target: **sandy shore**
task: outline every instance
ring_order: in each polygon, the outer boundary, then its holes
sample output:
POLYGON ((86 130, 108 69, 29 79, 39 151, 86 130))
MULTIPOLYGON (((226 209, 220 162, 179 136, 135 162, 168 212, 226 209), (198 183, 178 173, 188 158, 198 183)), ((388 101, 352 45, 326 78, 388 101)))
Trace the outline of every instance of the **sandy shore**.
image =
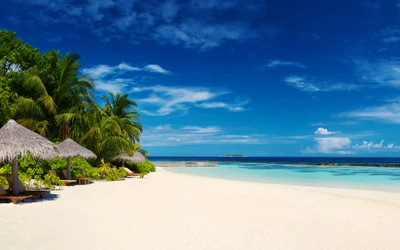
POLYGON ((368 191, 290 186, 222 180, 169 173, 159 167, 157 173, 150 174, 143 179, 133 178, 118 182, 97 182, 91 185, 67 187, 62 190, 52 192, 51 200, 20 205, 0 204, 0 250, 29 249, 69 249, 141 249, 169 249, 173 250, 204 249, 210 250, 219 249, 264 249, 353 249, 389 249, 398 250, 400 246, 399 230, 400 226, 400 194, 368 191))

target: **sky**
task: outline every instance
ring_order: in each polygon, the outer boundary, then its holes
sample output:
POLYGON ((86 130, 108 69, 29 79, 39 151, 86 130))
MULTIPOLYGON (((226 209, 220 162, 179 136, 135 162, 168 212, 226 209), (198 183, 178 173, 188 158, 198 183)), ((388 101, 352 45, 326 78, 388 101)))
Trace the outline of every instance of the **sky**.
POLYGON ((373 1, 313 0, 296 1, 264 0, 225 0, 145 0, 9 0, 0 2, 0 27, 17 32, 17 36, 44 52, 52 49, 81 54, 81 73, 92 77, 96 85, 96 99, 109 92, 124 92, 138 103, 138 110, 144 129, 140 142, 151 156, 222 156, 228 154, 242 154, 246 156, 344 156, 400 157, 400 0, 373 1))

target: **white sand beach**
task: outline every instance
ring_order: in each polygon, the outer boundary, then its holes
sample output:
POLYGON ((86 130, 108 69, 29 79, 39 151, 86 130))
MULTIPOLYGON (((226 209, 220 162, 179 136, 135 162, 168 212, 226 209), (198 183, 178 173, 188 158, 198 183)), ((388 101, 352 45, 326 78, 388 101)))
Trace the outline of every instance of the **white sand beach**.
POLYGON ((198 249, 210 250, 219 249, 261 249, 353 249, 389 249, 398 250, 400 246, 399 230, 400 226, 400 194, 380 192, 280 185, 222 180, 177 174, 158 168, 156 173, 148 174, 144 179, 132 178, 117 182, 99 182, 89 185, 67 187, 62 190, 52 192, 54 199, 34 202, 22 205, 0 204, 0 250, 33 249, 43 250, 50 249, 66 250, 77 249, 138 249, 142 250, 159 249, 179 250, 198 249))

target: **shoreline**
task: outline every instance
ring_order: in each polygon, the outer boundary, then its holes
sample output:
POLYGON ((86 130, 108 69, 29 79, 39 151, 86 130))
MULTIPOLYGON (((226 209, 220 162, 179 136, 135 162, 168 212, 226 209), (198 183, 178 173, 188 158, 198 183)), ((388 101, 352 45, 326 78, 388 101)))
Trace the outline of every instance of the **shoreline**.
POLYGON ((387 190, 376 190, 361 188, 349 188, 339 187, 310 185, 304 184, 305 185, 298 184, 267 182, 256 181, 238 180, 231 179, 206 176, 202 176, 193 174, 182 173, 170 171, 166 170, 170 167, 157 167, 157 171, 159 169, 168 173, 176 175, 181 175, 186 177, 193 178, 191 177, 207 180, 213 180, 217 181, 219 180, 229 182, 239 183, 247 185, 250 184, 272 186, 294 189, 302 189, 310 191, 323 192, 325 193, 338 194, 355 198, 365 198, 376 201, 391 202, 398 203, 400 206, 400 192, 387 190))
MULTIPOLYGON (((207 162, 214 163, 243 163, 264 164, 268 164, 291 165, 309 166, 330 167, 377 167, 400 168, 400 163, 336 163, 328 162, 324 163, 318 162, 284 162, 262 161, 257 161, 257 162, 249 160, 248 161, 244 160, 207 160, 207 162)), ((163 161, 151 160, 155 164, 162 162, 169 163, 181 163, 183 164, 187 162, 204 162, 205 161, 197 160, 189 161, 183 160, 163 161)), ((164 167, 170 167, 168 166, 161 166, 164 167)), ((198 166, 201 167, 203 166, 198 166)))

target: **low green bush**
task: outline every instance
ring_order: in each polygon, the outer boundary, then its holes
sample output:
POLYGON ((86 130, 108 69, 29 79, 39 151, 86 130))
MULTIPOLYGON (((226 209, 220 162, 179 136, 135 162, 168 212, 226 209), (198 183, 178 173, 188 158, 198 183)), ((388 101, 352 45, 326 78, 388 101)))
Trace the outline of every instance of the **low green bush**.
MULTIPOLYGON (((19 178, 24 186, 31 189, 41 189, 45 188, 54 189, 54 185, 53 184, 57 185, 61 185, 63 184, 58 177, 53 177, 48 173, 49 167, 47 161, 38 160, 34 159, 29 153, 23 157, 19 158, 18 164, 19 174, 18 172, 19 178), (31 182, 32 179, 36 181, 31 182), (30 184, 28 187, 28 183, 30 184)), ((0 173, 5 174, 3 173, 12 174, 12 169, 11 165, 7 164, 0 168, 0 173)), ((3 187, 8 188, 8 183, 5 177, 0 178, 0 183, 3 187)))
MULTIPOLYGON (((11 165, 7 164, 6 164, 1 167, 0 168, 0 174, 10 174, 12 173, 12 169, 11 165)), ((6 189, 9 187, 8 184, 8 183, 5 177, 0 176, 0 186, 1 186, 6 189)))
POLYGON ((90 165, 84 158, 80 157, 76 157, 71 159, 71 172, 72 178, 79 178, 86 177, 90 179, 91 180, 97 180, 101 179, 101 176, 98 169, 90 165))
POLYGON ((98 166, 98 169, 100 173, 102 179, 109 181, 114 181, 123 179, 126 175, 126 174, 123 168, 118 168, 114 166, 110 163, 109 162, 105 162, 102 158, 98 166))
MULTIPOLYGON (((43 186, 47 188, 53 189, 55 185, 63 185, 58 176, 62 176, 61 172, 67 168, 67 162, 65 158, 57 158, 47 161, 34 159, 29 153, 26 156, 19 158, 19 178, 24 185, 30 183, 32 185, 28 187, 37 189, 43 186), (57 176, 51 175, 49 173, 49 169, 57 171, 57 176), (30 181, 34 178, 34 182, 30 181)), ((80 157, 71 158, 71 178, 79 178, 86 177, 92 180, 105 180, 110 181, 121 180, 126 174, 123 168, 118 168, 102 161, 103 165, 98 167, 94 167, 87 162, 84 158, 80 157)), ((0 174, 12 174, 12 169, 11 165, 7 164, 0 167, 0 174)), ((0 187, 9 188, 6 178, 0 176, 0 187)))
POLYGON ((139 173, 144 173, 146 174, 151 172, 155 172, 156 170, 156 169, 155 165, 148 160, 146 159, 147 160, 143 163, 135 163, 129 162, 125 163, 125 166, 134 172, 139 173))

